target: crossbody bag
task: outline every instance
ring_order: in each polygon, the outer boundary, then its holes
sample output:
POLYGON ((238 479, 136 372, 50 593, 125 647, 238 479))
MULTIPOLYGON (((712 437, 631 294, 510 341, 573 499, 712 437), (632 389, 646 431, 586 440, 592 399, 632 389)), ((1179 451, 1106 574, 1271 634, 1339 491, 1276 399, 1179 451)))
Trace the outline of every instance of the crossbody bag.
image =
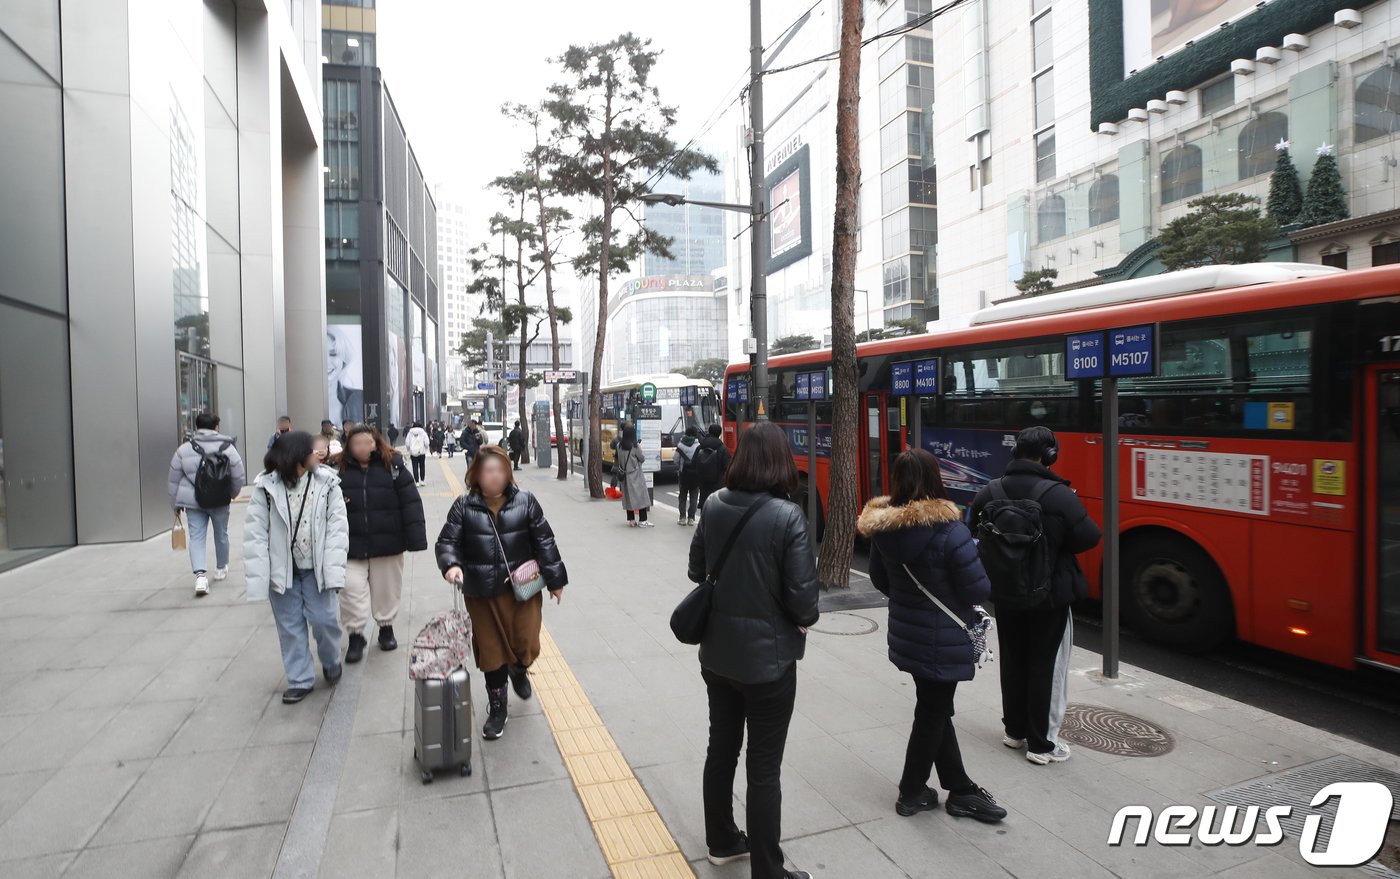
POLYGON ((994 619, 979 605, 972 605, 975 622, 968 624, 955 614, 950 609, 919 581, 906 563, 903 568, 917 588, 966 633, 973 648, 975 665, 980 669, 984 663, 994 661, 994 656, 987 643, 988 634, 994 624, 994 619))

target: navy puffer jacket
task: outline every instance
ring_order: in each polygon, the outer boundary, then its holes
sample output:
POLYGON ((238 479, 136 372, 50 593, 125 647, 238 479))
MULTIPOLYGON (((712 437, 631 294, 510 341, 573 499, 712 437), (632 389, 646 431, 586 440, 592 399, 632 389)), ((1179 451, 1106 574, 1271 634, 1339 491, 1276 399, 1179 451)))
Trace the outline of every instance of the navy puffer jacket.
POLYGON ((857 522, 858 531, 871 541, 870 576, 875 586, 889 597, 888 643, 890 660, 897 668, 915 676, 945 682, 972 680, 976 661, 968 634, 920 591, 903 567, 907 565, 919 582, 965 622, 972 621, 972 605, 985 603, 990 597, 990 585, 969 532, 956 505, 947 500, 933 499, 915 501, 895 507, 886 496, 870 500, 857 522))

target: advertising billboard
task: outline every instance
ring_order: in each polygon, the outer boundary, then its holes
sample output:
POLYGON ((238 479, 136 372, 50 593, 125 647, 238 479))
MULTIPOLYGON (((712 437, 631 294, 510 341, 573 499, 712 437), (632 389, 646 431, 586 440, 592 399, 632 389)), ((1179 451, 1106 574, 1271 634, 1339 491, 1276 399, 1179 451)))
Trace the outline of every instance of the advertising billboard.
POLYGON ((769 209, 769 225, 767 270, 770 274, 810 255, 813 249, 811 212, 809 146, 803 145, 766 177, 769 209))
POLYGON ((1124 72, 1144 69, 1158 58, 1172 54, 1192 42, 1217 30, 1223 24, 1237 20, 1256 10, 1261 5, 1255 0, 1123 0, 1124 72))

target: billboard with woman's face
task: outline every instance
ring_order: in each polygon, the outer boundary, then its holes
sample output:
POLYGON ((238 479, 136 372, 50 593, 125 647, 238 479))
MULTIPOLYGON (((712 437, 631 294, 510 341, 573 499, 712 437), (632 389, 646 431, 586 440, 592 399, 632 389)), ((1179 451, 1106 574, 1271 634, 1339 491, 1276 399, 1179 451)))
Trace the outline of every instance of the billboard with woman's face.
POLYGON ((1123 0, 1124 54, 1125 73, 1130 70, 1142 70, 1160 57, 1171 54, 1184 47, 1186 43, 1208 35, 1225 23, 1241 18, 1258 7, 1258 0, 1149 0, 1123 0))
POLYGON ((365 419, 364 404, 362 353, 362 334, 359 316, 328 316, 327 337, 327 359, 328 411, 325 417, 338 426, 346 420, 361 422, 365 419))

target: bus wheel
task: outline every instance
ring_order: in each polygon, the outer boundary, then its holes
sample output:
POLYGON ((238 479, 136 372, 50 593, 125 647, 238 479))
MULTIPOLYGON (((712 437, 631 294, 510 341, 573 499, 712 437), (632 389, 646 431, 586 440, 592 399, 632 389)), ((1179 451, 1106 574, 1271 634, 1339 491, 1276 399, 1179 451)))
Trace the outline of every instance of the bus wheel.
MULTIPOLYGON (((808 509, 808 493, 811 489, 807 479, 804 475, 792 499, 799 505, 805 515, 808 509)), ((815 539, 819 542, 823 539, 825 522, 824 513, 818 498, 817 517, 815 532, 815 539)))
POLYGON ((1213 560, 1193 541, 1171 534, 1152 534, 1125 541, 1121 569, 1122 611, 1130 626, 1145 638, 1186 652, 1203 653, 1218 647, 1234 634, 1233 606, 1227 584, 1213 560))

